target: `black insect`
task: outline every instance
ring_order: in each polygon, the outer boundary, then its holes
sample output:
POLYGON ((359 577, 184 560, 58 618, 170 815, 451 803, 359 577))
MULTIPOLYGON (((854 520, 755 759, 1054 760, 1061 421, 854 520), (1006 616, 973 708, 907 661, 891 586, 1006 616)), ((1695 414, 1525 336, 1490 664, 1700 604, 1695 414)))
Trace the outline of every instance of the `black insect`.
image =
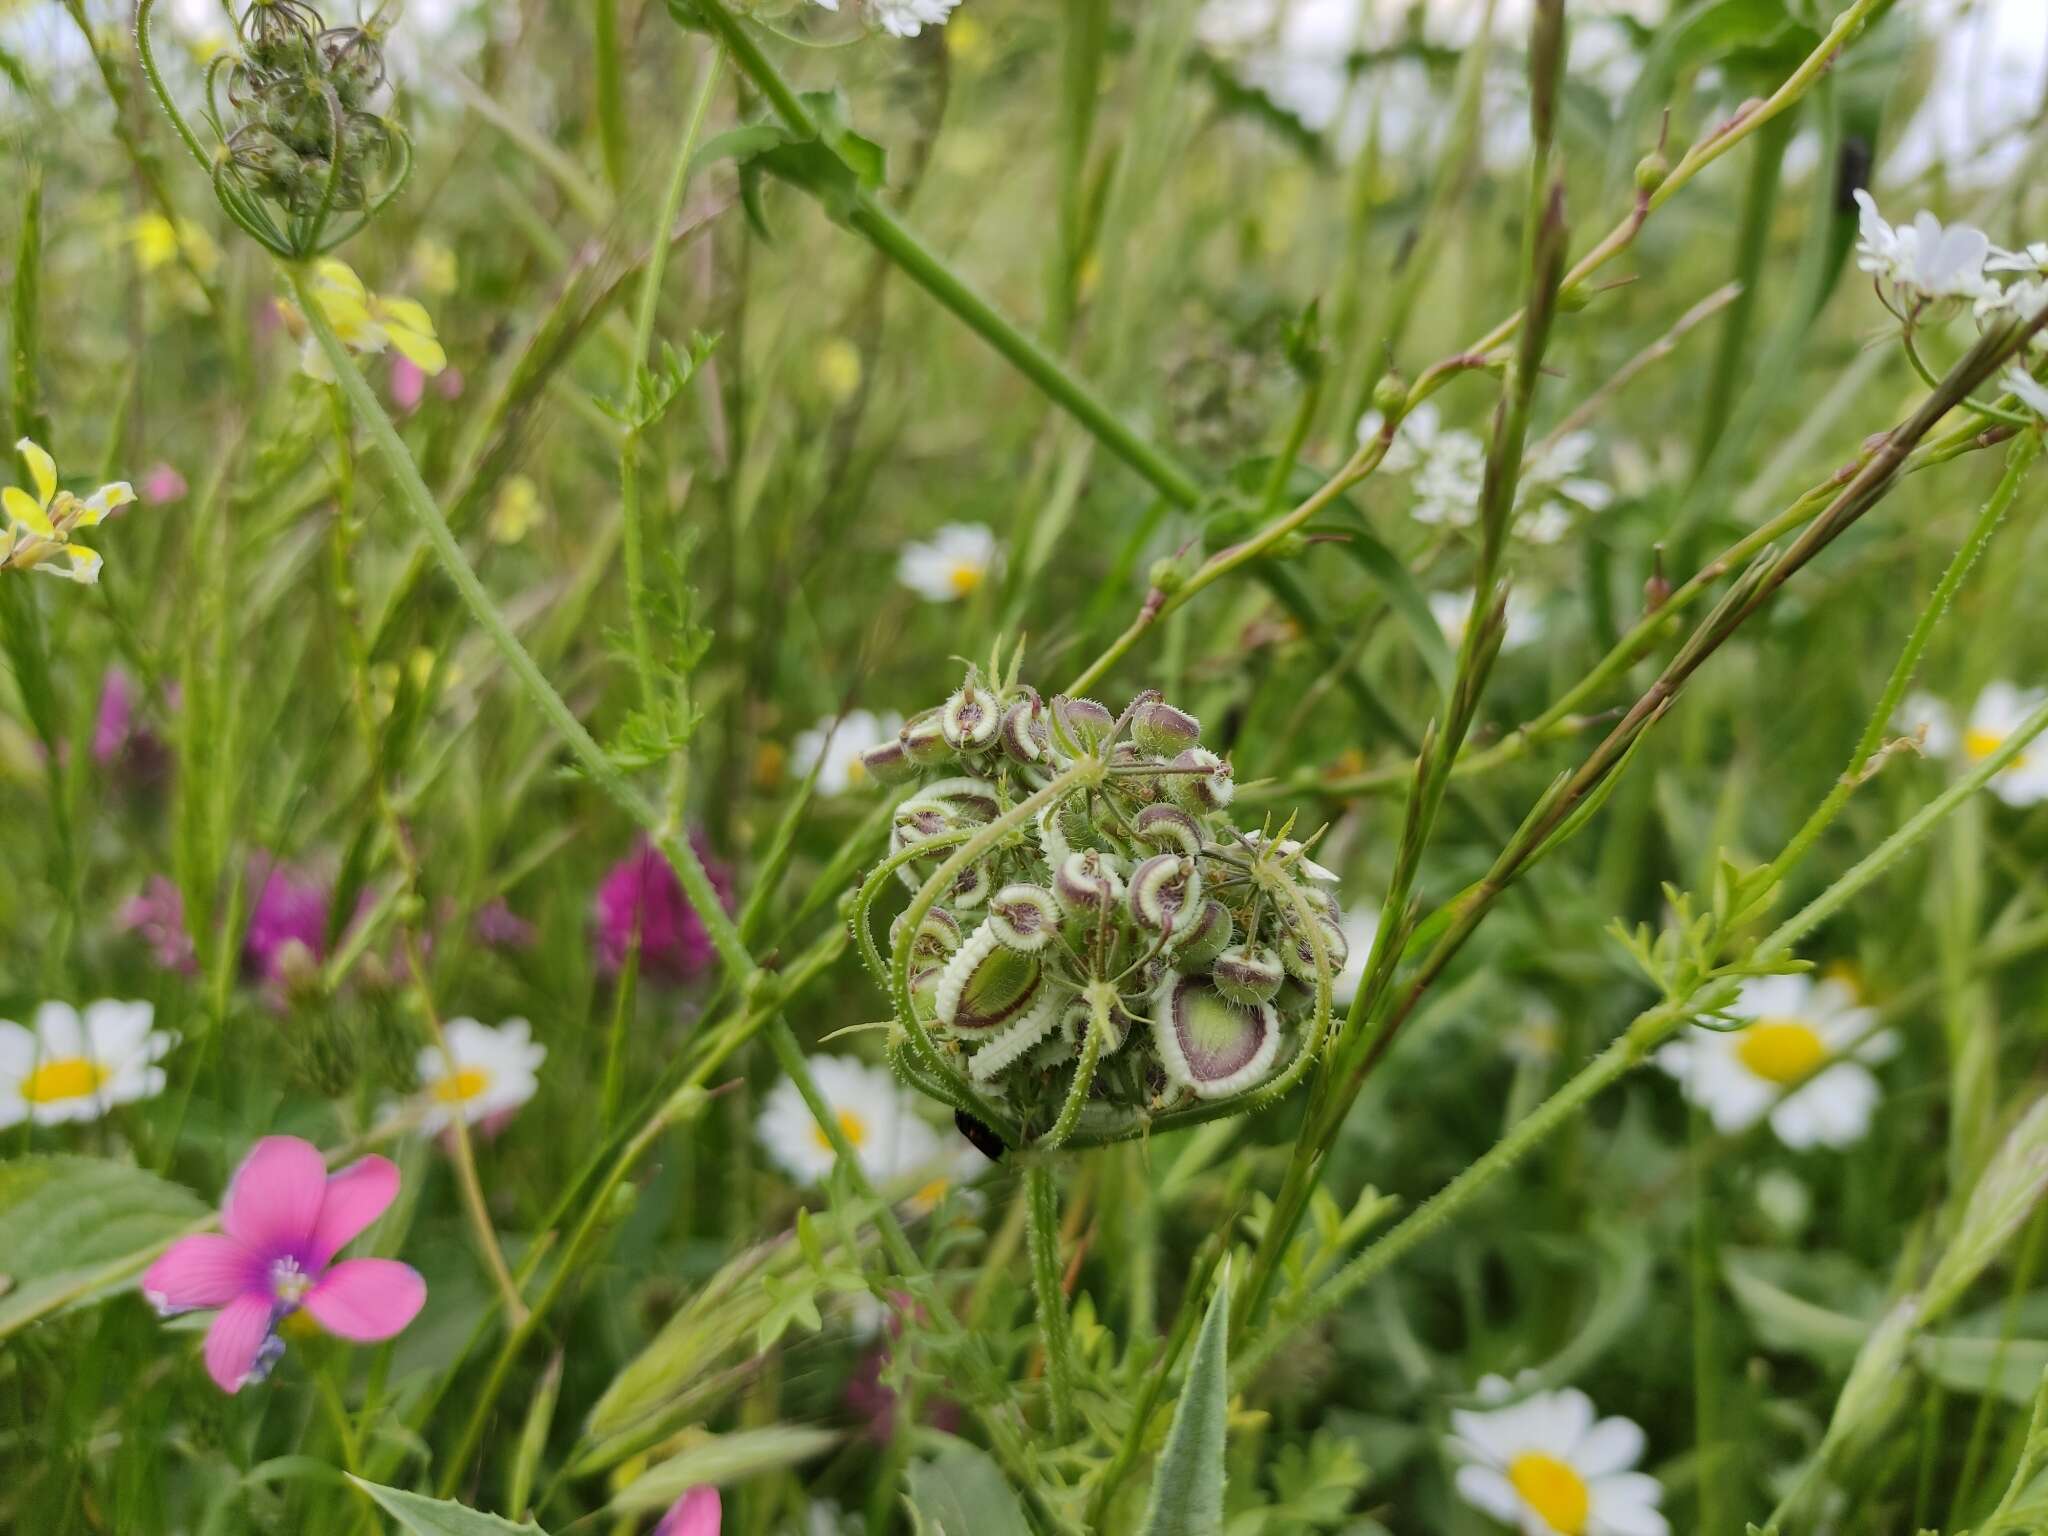
POLYGON ((1000 1136, 992 1129, 964 1110, 956 1109, 954 1118, 957 1129, 976 1149, 993 1162, 1000 1162, 1006 1147, 1000 1136))

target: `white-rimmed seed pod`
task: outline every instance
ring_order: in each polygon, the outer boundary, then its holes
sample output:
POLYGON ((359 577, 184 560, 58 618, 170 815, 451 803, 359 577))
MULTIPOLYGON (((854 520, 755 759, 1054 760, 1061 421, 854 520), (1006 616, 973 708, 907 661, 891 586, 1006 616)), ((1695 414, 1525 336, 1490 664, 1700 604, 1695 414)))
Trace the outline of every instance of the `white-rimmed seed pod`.
POLYGON ((1147 806, 1139 811, 1132 824, 1134 834, 1147 848, 1160 852, 1175 852, 1192 857, 1200 853, 1203 847, 1203 834, 1200 824, 1186 811, 1172 805, 1158 804, 1147 806))
POLYGON ((943 708, 934 707, 913 716, 901 729, 899 737, 911 762, 921 770, 941 766, 955 761, 957 753, 944 736, 943 708))
POLYGON ((1027 687, 1003 712, 1000 737, 1002 748, 1009 757, 1021 763, 1037 763, 1046 759, 1050 752, 1050 737, 1044 705, 1036 691, 1027 687))
POLYGON ((1167 953, 1167 959, 1174 969, 1185 974, 1205 972, 1213 961, 1235 938, 1232 918, 1222 903, 1213 899, 1204 899, 1191 920, 1182 926, 1167 953))
POLYGON ((1200 725, 1195 717, 1155 697, 1138 705, 1132 717, 1131 727, 1133 740, 1146 752, 1169 758, 1196 745, 1200 736, 1200 725))
POLYGON ((914 961, 906 980, 913 1004, 919 1018, 928 1024, 934 1020, 938 989, 943 979, 944 967, 942 963, 926 961, 914 961))
POLYGON ((1251 1088, 1270 1073, 1279 1048, 1280 1020, 1270 1003, 1234 1003, 1204 979, 1168 973, 1159 983, 1152 997, 1152 1035, 1162 1065, 1170 1081, 1204 1099, 1228 1098, 1251 1088))
MULTIPOLYGON (((1092 1011, 1085 999, 1075 998, 1065 1005, 1060 1016, 1060 1034, 1076 1052, 1083 1046, 1090 1024, 1092 1011)), ((1106 1058, 1120 1050, 1127 1040, 1134 1021, 1128 1012, 1119 1004, 1110 1006, 1104 1021, 1105 1032, 1099 1055, 1106 1058)))
MULTIPOLYGON (((950 912, 943 908, 933 907, 927 911, 920 923, 917 934, 910 947, 910 953, 915 958, 942 959, 957 951, 963 941, 963 932, 960 925, 950 912)), ((901 940, 904 920, 908 915, 907 911, 898 915, 891 923, 889 934, 892 953, 901 940)))
POLYGON ((1215 957, 1210 970, 1211 979, 1218 991, 1233 1002, 1247 1005, 1270 1002, 1279 991, 1286 976, 1279 954, 1269 947, 1234 945, 1215 957))
POLYGON ((1168 795, 1178 804, 1196 814, 1223 809, 1229 805, 1234 795, 1234 782, 1230 765, 1214 753, 1204 748, 1194 747, 1177 754, 1167 766, 1175 771, 1161 775, 1168 795))
POLYGON ((915 798, 926 801, 937 801, 952 807, 959 817, 967 821, 986 823, 1000 814, 1001 797, 996 787, 985 780, 965 775, 957 775, 927 783, 915 798))
POLYGON ((1131 874, 1128 887, 1129 908, 1140 926, 1156 934, 1174 934, 1197 917, 1201 909, 1201 877, 1196 860, 1177 854, 1158 854, 1141 862, 1131 874))
POLYGON ((1023 953, 1033 953, 1044 948, 1054 940, 1061 915, 1060 905, 1049 890, 1033 884, 1015 883, 998 890, 989 901, 985 925, 994 929, 1000 944, 1023 953))
POLYGON ((938 1022, 964 1037, 981 1037, 1023 1016, 1037 1001, 1044 982, 1040 958, 1005 947, 987 923, 982 924, 947 962, 937 983, 933 1013, 938 1022))
POLYGON ((1114 911, 1123 898, 1125 886, 1113 865, 1113 857, 1095 850, 1084 850, 1071 853, 1057 865, 1052 890, 1063 912, 1083 926, 1092 928, 1105 911, 1114 911))
MULTIPOLYGON (((1289 922, 1278 946, 1283 966, 1291 975, 1308 987, 1314 987, 1317 971, 1314 950, 1308 934, 1297 924, 1289 922)), ((1348 958, 1348 942, 1340 927, 1318 915, 1311 919, 1322 938, 1330 974, 1333 980, 1342 970, 1348 958)))
POLYGON ((976 1049, 969 1062, 969 1074, 978 1082, 990 1082, 1055 1033, 1061 1014, 1061 998, 1051 986, 1040 988, 1041 995, 1023 1015, 1000 1029, 976 1049))
POLYGON ((988 897, 992 889, 992 879, 986 865, 979 863, 967 865, 956 877, 947 898, 949 905, 958 908, 978 908, 988 897))
POLYGON ((919 766, 912 762, 900 737, 868 748, 861 753, 860 760, 865 770, 876 782, 885 786, 892 786, 908 782, 919 773, 919 766))
POLYGON ((1048 867, 1056 871, 1075 850, 1066 837, 1057 813, 1058 805, 1047 805, 1034 819, 1039 847, 1048 867))
POLYGON ((1051 708, 1054 737, 1069 755, 1090 754, 1110 739, 1115 727, 1115 716, 1103 705, 1091 699, 1062 696, 1054 698, 1051 708))
POLYGON ((942 729, 946 743, 960 751, 980 751, 995 743, 1002 719, 994 695, 970 679, 946 701, 942 715, 942 729))

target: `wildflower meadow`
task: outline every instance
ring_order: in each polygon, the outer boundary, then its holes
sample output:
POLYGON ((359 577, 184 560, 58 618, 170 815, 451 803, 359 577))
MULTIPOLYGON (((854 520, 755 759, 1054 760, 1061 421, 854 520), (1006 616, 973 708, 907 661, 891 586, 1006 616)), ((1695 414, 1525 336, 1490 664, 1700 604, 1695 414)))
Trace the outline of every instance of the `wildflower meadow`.
POLYGON ((2015 0, 0 0, 0 1532, 96 1536, 2013 1536, 2048 1532, 2048 910, 2048 5, 2015 0))

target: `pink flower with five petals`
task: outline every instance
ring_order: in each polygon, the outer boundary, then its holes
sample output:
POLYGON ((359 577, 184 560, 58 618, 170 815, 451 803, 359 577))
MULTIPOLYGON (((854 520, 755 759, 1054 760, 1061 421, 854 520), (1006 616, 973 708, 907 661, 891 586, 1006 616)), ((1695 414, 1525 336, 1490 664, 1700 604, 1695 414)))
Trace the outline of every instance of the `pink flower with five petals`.
POLYGON ((653 1530, 650 1536, 719 1536, 722 1520, 721 1498, 716 1487, 708 1484, 691 1487, 673 1504, 653 1530))
POLYGON ((179 1239, 150 1268, 142 1280, 143 1296, 164 1316, 200 1309, 220 1309, 204 1340, 204 1361, 215 1383, 230 1394, 266 1375, 285 1348, 277 1325, 301 1309, 326 1332, 357 1342, 376 1342, 395 1336, 415 1318, 425 1301, 425 1283, 412 1267, 392 1260, 360 1257, 335 1263, 335 1254, 379 1217, 398 1192, 399 1170, 387 1159, 371 1155, 329 1176, 320 1151, 299 1137, 276 1136, 259 1139, 232 1178, 223 1204, 222 1231, 179 1239))

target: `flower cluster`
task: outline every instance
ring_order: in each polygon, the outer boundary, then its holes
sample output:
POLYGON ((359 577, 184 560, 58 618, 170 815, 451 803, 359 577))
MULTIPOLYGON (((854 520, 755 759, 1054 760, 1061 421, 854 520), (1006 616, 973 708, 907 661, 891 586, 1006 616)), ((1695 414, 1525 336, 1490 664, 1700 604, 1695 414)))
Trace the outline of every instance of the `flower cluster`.
MULTIPOLYGON (((1476 523, 1487 457, 1486 445, 1476 433, 1443 425, 1437 406, 1425 400, 1403 417, 1382 461, 1387 472, 1409 475, 1414 520, 1429 526, 1467 527, 1476 523)), ((1517 486, 1515 532, 1532 543, 1547 545, 1563 541, 1582 514, 1602 512, 1614 503, 1614 488, 1585 472, 1597 445, 1593 433, 1577 429, 1532 445, 1524 460, 1517 486)), ((1384 430, 1385 416, 1375 409, 1362 416, 1356 431, 1360 442, 1368 442, 1384 430)))
POLYGON ((1966 224, 1945 224, 1923 209, 1910 224, 1893 226, 1884 219, 1869 193, 1858 189, 1854 195, 1860 211, 1856 255, 1859 268, 1873 277, 1885 302, 1905 319, 1945 299, 1969 303, 1980 318, 2030 318, 2048 304, 2048 242, 2036 242, 2014 252, 1995 247, 1984 232, 1966 224))
POLYGON ((109 482, 84 500, 59 487, 56 466, 50 454, 29 438, 22 438, 14 445, 29 469, 35 494, 11 485, 0 491, 0 506, 4 506, 8 526, 0 532, 0 571, 36 569, 83 584, 96 584, 103 561, 98 553, 75 539, 77 532, 101 523, 111 511, 136 500, 128 481, 109 482))
MULTIPOLYGON (((349 265, 332 258, 319 261, 314 267, 312 291, 322 314, 344 346, 355 353, 378 354, 390 347, 424 376, 441 375, 448 361, 428 311, 413 299, 373 293, 349 265)), ((280 309, 288 329, 301 337, 301 368, 308 376, 322 382, 334 382, 335 374, 296 307, 280 300, 280 309)))
POLYGON ((946 703, 910 718, 895 737, 863 755, 867 774, 886 785, 921 781, 892 813, 891 862, 918 897, 897 920, 892 938, 911 1007, 979 1093, 1003 1105, 1027 1135, 1044 1135, 1068 1104, 1084 1132, 1114 1134, 1152 1112, 1244 1095, 1268 1083, 1285 1062, 1304 1060, 1348 950, 1330 873, 1285 835, 1239 830, 1226 814, 1233 792, 1231 764, 1201 744, 1197 719, 1148 690, 1117 715, 1092 699, 1042 696, 993 670, 973 669, 946 703), (1043 803, 1033 818, 1017 814, 1030 797, 1043 803))

